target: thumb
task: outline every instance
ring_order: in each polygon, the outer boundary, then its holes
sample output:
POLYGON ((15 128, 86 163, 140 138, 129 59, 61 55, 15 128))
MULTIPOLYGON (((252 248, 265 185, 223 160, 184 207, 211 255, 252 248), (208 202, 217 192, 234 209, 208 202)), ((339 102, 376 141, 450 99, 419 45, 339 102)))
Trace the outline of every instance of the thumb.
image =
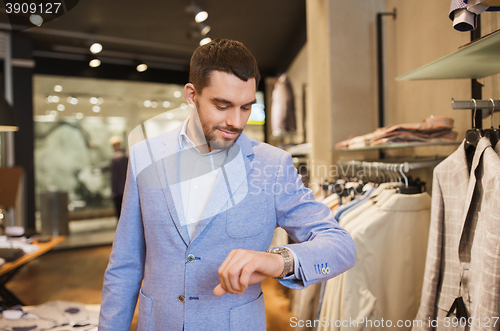
POLYGON ((222 288, 221 284, 217 285, 214 289, 213 292, 215 296, 221 296, 227 293, 227 291, 226 290, 222 288))

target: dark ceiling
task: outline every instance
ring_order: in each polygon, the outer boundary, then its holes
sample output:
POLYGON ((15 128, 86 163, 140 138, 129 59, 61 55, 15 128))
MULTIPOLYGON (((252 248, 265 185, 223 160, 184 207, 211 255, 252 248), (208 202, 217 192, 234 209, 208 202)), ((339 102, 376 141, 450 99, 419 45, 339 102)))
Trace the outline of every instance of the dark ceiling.
MULTIPOLYGON (((86 60, 91 54, 88 48, 93 41, 98 41, 105 47, 100 55, 103 64, 107 62, 124 65, 132 64, 136 61, 146 61, 151 68, 185 71, 188 67, 189 59, 201 38, 188 38, 189 32, 197 30, 193 15, 186 13, 185 8, 191 4, 191 0, 148 0, 144 1, 132 0, 115 1, 111 0, 80 0, 73 9, 61 16, 38 27, 33 27, 24 31, 15 33, 33 40, 35 51, 35 57, 42 58, 86 60)), ((275 75, 285 70, 306 41, 306 25, 305 0, 196 0, 196 5, 208 12, 209 16, 205 23, 212 27, 207 36, 213 38, 226 38, 240 40, 252 51, 256 58, 263 75, 275 75)), ((7 30, 9 22, 6 13, 0 13, 0 29, 7 30)), ((66 6, 72 1, 76 4, 75 0, 66 0, 66 6)))

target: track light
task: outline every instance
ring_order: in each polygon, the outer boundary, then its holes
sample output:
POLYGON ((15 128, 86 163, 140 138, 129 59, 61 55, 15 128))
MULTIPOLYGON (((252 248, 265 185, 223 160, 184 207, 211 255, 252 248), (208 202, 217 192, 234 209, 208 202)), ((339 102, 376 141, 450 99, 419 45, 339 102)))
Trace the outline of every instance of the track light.
POLYGON ((211 38, 207 37, 203 39, 202 39, 199 44, 201 46, 202 46, 210 42, 211 40, 211 38))
POLYGON ((198 23, 204 22, 208 17, 208 13, 205 11, 199 11, 195 16, 195 21, 198 23))
POLYGON ((205 36, 206 35, 210 32, 211 28, 210 26, 204 23, 200 23, 199 26, 201 36, 205 36))
POLYGON ((194 1, 184 10, 189 14, 191 14, 195 15, 195 21, 198 23, 204 22, 208 17, 208 13, 195 4, 194 1))

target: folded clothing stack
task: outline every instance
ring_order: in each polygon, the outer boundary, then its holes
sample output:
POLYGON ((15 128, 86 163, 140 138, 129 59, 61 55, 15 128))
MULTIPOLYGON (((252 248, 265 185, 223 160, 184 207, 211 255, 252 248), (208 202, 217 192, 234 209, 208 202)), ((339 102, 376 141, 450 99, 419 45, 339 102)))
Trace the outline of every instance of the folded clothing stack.
POLYGON ((452 118, 441 116, 432 116, 419 123, 409 123, 389 126, 384 128, 380 128, 371 133, 362 136, 352 137, 335 145, 337 149, 347 148, 352 149, 372 146, 389 145, 395 143, 410 143, 414 142, 435 143, 454 142, 457 138, 458 133, 452 130, 454 121, 452 118))

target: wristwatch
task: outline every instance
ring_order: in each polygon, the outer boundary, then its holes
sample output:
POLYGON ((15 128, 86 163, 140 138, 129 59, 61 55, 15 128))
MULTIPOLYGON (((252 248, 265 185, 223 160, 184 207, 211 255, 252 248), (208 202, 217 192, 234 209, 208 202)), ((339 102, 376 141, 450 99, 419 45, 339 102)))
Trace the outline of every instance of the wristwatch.
POLYGON ((279 254, 283 257, 284 261, 284 268, 282 272, 277 278, 277 279, 281 279, 290 274, 293 272, 293 265, 289 250, 285 248, 280 247, 278 248, 272 248, 267 250, 266 252, 275 254, 279 254))

